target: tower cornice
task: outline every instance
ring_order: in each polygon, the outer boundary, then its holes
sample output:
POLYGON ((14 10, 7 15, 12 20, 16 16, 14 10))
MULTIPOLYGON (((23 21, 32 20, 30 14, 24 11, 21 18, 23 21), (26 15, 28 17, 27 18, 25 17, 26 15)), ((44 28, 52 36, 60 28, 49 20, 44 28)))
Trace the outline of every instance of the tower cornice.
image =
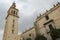
POLYGON ((9 15, 19 18, 20 17, 12 14, 8 14, 6 18, 7 19, 9 15))

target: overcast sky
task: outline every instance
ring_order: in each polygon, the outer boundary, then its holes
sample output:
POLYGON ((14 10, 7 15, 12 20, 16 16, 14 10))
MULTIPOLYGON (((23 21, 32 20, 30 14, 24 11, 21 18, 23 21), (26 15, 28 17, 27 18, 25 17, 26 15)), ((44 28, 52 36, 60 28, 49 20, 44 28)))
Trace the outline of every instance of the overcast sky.
POLYGON ((19 24, 19 30, 18 28, 19 31, 17 32, 21 33, 28 29, 32 27, 34 22, 38 15, 39 17, 40 14, 44 14, 43 13, 47 11, 45 10, 48 10, 53 7, 53 5, 57 3, 57 1, 60 2, 60 0, 0 0, 0 40, 2 40, 3 36, 3 34, 5 23, 5 19, 7 15, 7 11, 14 1, 15 1, 18 9, 19 9, 19 14, 18 12, 20 19, 19 17, 19 22, 18 26, 19 24))

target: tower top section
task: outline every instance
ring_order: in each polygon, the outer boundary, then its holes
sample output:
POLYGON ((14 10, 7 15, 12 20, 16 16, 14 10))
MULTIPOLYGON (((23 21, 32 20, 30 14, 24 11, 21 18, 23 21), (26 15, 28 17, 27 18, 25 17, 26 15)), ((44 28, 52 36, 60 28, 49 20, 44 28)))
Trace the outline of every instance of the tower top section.
POLYGON ((16 7, 16 3, 14 1, 11 7, 14 8, 16 7))
POLYGON ((16 7, 16 3, 14 1, 10 8, 12 8, 16 10, 18 10, 16 7))
POLYGON ((19 19, 18 12, 19 11, 16 7, 16 3, 14 1, 13 3, 10 8, 9 8, 7 13, 8 13, 7 17, 5 18, 7 19, 9 15, 16 17, 18 17, 19 19))

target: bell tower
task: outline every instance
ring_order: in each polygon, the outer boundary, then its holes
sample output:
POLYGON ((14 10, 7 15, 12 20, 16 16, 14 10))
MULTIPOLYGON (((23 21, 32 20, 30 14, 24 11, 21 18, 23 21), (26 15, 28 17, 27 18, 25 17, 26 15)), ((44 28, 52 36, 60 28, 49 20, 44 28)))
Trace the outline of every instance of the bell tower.
POLYGON ((18 17, 19 19, 18 13, 18 9, 16 9, 16 3, 14 1, 13 3, 9 9, 7 13, 8 13, 6 19, 5 27, 4 31, 3 40, 18 40, 18 17))

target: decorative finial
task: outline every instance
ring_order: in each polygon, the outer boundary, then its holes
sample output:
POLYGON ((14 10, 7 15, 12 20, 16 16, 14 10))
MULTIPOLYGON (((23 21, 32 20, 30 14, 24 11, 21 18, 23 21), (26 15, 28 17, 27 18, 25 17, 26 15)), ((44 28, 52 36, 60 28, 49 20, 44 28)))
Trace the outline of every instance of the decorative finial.
POLYGON ((60 3, 58 1, 56 5, 60 5, 60 3))
POLYGON ((48 10, 45 11, 48 12, 48 10))
POLYGON ((40 15, 41 17, 41 14, 40 15))
POLYGON ((56 2, 59 4, 60 4, 60 2, 56 2))
POLYGON ((53 5, 54 7, 56 6, 54 5, 53 5))
POLYGON ((37 16, 37 20, 39 17, 40 16, 37 16))
POLYGON ((16 5, 15 1, 14 1, 11 7, 14 8, 16 7, 16 5))

